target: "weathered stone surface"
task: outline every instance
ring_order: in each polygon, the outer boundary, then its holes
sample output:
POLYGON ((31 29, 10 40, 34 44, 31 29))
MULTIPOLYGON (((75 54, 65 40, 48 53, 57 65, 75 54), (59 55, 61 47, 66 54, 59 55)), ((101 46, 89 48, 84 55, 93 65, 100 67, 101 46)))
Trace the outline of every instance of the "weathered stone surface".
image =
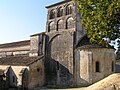
MULTIPOLYGON (((22 78, 21 77, 19 77, 17 85, 18 84, 23 86, 23 84, 27 86, 27 84, 29 89, 33 89, 35 87, 40 87, 44 85, 54 87, 61 87, 59 88, 68 87, 87 86, 100 80, 111 74, 115 69, 115 61, 114 50, 110 49, 92 46, 88 47, 84 44, 89 44, 89 40, 86 35, 83 27, 80 25, 82 17, 80 15, 77 10, 77 4, 72 0, 64 0, 64 1, 51 5, 47 7, 48 11, 47 17, 46 28, 46 32, 42 33, 35 34, 30 36, 30 40, 14 43, 0 45, 0 57, 2 62, 0 63, 11 66, 11 62, 14 66, 17 65, 14 68, 15 74, 18 74, 22 68, 23 67, 18 64, 22 63, 25 67, 29 67, 28 72, 29 70, 29 73, 25 72, 22 78), (39 57, 40 56, 44 56, 44 58, 40 58, 36 60, 35 58, 39 57), (22 82, 21 79, 24 78, 25 82, 22 82), (26 78, 26 77, 28 73, 29 78, 26 78), (32 58, 33 62, 32 63, 30 58, 32 58), (23 57, 27 56, 27 59, 23 57), (18 62, 19 60, 19 63, 15 63, 13 62, 18 62), (26 65, 26 63, 30 62, 30 63, 26 65), (6 63, 3 61, 7 60, 6 63), (85 43, 83 42, 81 41, 85 41, 85 43), (14 60, 11 58, 15 58, 14 60), (10 63, 9 60, 11 61, 10 63), (26 80, 29 79, 28 81, 26 80)), ((4 68, 0 66, 0 69, 4 68)))
POLYGON ((41 58, 43 59, 38 60, 35 62, 29 65, 29 81, 28 86, 30 90, 31 90, 36 87, 43 86, 44 85, 45 77, 44 68, 44 64, 43 60, 45 59, 41 58))
POLYGON ((111 74, 115 71, 115 57, 114 51, 113 49, 101 48, 97 47, 99 48, 95 47, 97 48, 87 48, 81 49, 79 48, 80 60, 76 61, 77 62, 80 64, 80 69, 78 66, 77 71, 80 70, 80 72, 76 75, 78 75, 77 78, 78 82, 77 82, 80 86, 80 84, 83 85, 88 85, 96 82, 106 77, 111 74), (97 73, 96 70, 96 62, 99 62, 99 70, 97 73), (112 66, 112 64, 114 61, 114 66, 112 66), (114 70, 112 70, 113 68, 114 70))
POLYGON ((59 32, 55 32, 49 33, 46 35, 48 35, 47 48, 46 68, 47 70, 46 75, 48 80, 47 81, 48 84, 57 85, 57 84, 61 86, 61 85, 65 86, 72 85, 73 83, 73 51, 74 35, 74 31, 63 31, 59 32))

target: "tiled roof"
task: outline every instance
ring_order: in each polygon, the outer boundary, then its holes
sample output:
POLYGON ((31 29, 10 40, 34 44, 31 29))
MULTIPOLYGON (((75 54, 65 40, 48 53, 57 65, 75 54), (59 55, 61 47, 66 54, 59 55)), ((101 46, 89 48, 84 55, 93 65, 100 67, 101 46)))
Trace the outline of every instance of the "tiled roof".
MULTIPOLYGON (((97 48, 105 48, 107 47, 101 46, 96 44, 96 45, 90 43, 89 38, 86 36, 88 35, 84 35, 79 41, 77 45, 76 44, 76 48, 84 49, 97 48)), ((111 49, 113 49, 115 48, 109 45, 107 48, 111 49)))
POLYGON ((114 47, 110 46, 109 47, 105 47, 97 45, 91 45, 93 44, 89 45, 85 45, 78 47, 81 49, 85 49, 98 48, 105 48, 110 49, 114 49, 114 47))
POLYGON ((61 4, 71 1, 72 0, 65 0, 60 2, 47 6, 45 7, 48 8, 61 4))
POLYGON ((10 57, 6 57, 0 58, 0 65, 10 65, 19 66, 23 65, 21 66, 26 66, 30 64, 31 63, 35 62, 36 60, 40 60, 40 59, 44 57, 42 56, 33 57, 25 56, 8 56, 10 57))
POLYGON ((30 45, 30 40, 26 40, 24 41, 14 42, 10 43, 0 44, 0 48, 5 48, 12 47, 16 47, 23 46, 30 45))

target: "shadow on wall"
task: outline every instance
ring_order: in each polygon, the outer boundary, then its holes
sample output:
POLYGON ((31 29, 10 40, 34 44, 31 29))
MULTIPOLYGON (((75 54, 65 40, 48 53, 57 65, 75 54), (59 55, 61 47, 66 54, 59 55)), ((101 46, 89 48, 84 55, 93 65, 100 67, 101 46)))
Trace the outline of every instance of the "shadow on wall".
POLYGON ((116 64, 115 67, 115 73, 120 73, 120 64, 116 64))
POLYGON ((70 87, 71 86, 73 82, 70 80, 74 77, 73 76, 66 67, 65 67, 61 64, 55 60, 53 59, 49 59, 49 62, 45 65, 47 65, 46 70, 46 85, 50 86, 51 87, 65 87, 63 88, 70 87), (59 67, 58 65, 59 63, 59 67))
POLYGON ((55 38, 59 36, 61 34, 56 34, 58 35, 52 36, 54 37, 49 40, 49 36, 46 36, 46 43, 47 41, 46 46, 46 51, 45 49, 46 53, 45 66, 46 81, 46 84, 45 85, 49 87, 55 87, 58 88, 56 87, 62 88, 66 88, 72 86, 73 82, 73 76, 66 67, 61 64, 63 63, 58 62, 61 60, 58 61, 52 58, 51 57, 51 48, 52 42, 55 38))

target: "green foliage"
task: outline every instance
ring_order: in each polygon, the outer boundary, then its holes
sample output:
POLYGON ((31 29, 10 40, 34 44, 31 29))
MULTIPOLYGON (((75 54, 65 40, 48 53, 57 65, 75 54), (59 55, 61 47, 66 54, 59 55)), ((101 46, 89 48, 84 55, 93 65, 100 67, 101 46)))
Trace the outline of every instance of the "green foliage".
POLYGON ((120 0, 74 0, 76 1, 78 5, 78 9, 81 14, 82 18, 83 17, 82 21, 82 25, 83 25, 87 34, 88 38, 90 38, 90 42, 94 44, 101 45, 107 47, 109 46, 109 43, 113 40, 117 40, 115 39, 120 38, 120 0))

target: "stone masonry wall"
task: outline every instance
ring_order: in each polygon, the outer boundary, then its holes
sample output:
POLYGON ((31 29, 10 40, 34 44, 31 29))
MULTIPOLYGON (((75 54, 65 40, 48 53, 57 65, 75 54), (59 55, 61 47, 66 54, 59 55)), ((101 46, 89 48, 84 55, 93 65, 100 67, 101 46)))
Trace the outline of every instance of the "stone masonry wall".
POLYGON ((42 58, 41 60, 39 60, 35 62, 34 63, 29 65, 29 85, 28 86, 30 90, 33 90, 33 88, 43 86, 45 81, 44 67, 44 63, 42 58))
POLYGON ((106 77, 111 74, 115 71, 115 59, 114 51, 113 49, 101 48, 85 48, 87 49, 83 48, 85 49, 79 49, 80 60, 77 60, 76 62, 76 66, 78 63, 81 65, 77 66, 77 71, 80 73, 77 73, 77 85, 80 86, 86 86, 90 84, 94 83, 106 77), (99 67, 99 70, 97 72, 96 69, 96 62, 99 62, 99 66, 98 65, 97 68, 99 67), (112 63, 113 61, 113 65, 112 67, 112 63), (114 70, 112 70, 113 68, 114 70))
POLYGON ((1 48, 0 49, 0 57, 12 56, 19 55, 28 55, 30 51, 30 45, 26 45, 26 46, 15 47, 1 48))
POLYGON ((73 84, 73 75, 74 71, 73 69, 74 63, 73 54, 73 50, 74 44, 73 46, 74 40, 74 31, 70 30, 72 31, 66 31, 52 32, 47 34, 47 47, 46 45, 47 49, 46 62, 46 75, 47 81, 46 81, 48 85, 63 86, 67 87, 68 86, 72 86, 73 84))

